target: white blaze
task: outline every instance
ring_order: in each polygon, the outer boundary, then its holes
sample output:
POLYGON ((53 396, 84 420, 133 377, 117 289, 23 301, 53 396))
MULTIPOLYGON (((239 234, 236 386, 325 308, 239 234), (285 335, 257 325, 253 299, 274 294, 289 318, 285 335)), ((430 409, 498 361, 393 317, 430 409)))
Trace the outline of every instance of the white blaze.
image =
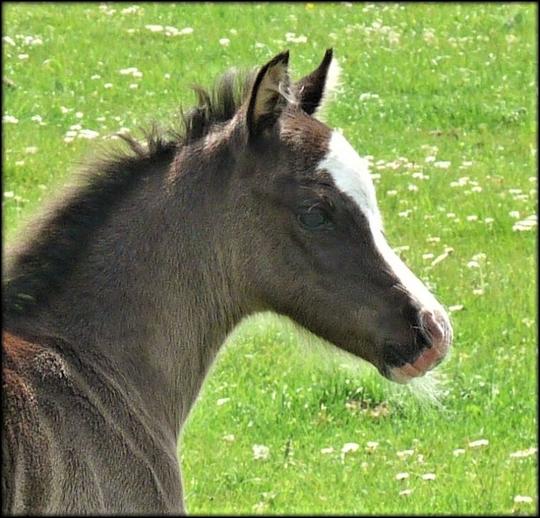
POLYGON ((382 226, 380 215, 377 205, 374 186, 369 172, 368 161, 358 155, 343 135, 338 132, 334 131, 330 140, 327 156, 320 162, 319 167, 328 171, 331 175, 338 189, 347 194, 354 200, 370 222, 379 227, 382 226))
POLYGON ((445 314, 440 305, 424 285, 409 269, 391 248, 382 234, 382 222, 376 199, 375 190, 370 174, 367 160, 359 156, 346 139, 339 133, 334 131, 330 140, 327 156, 320 162, 319 167, 330 173, 337 188, 350 197, 366 217, 377 249, 385 261, 413 298, 426 310, 437 310, 443 314, 445 314))

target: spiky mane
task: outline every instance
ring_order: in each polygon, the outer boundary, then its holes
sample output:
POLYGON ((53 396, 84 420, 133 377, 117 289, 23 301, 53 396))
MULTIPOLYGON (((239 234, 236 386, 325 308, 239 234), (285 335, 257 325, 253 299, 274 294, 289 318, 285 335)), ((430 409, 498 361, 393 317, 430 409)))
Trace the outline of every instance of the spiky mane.
POLYGON ((179 128, 162 131, 155 126, 145 133, 142 143, 130 135, 120 135, 126 145, 123 149, 105 152, 102 156, 87 163, 78 172, 77 181, 40 214, 36 224, 29 226, 25 235, 7 255, 3 279, 3 316, 27 314, 45 302, 51 294, 60 288, 63 280, 87 249, 91 236, 97 228, 104 224, 119 201, 135 188, 143 177, 172 162, 179 149, 198 141, 223 124, 232 119, 248 95, 254 78, 254 71, 248 73, 231 70, 221 76, 210 90, 194 85, 198 101, 196 106, 186 111, 180 110, 179 128))

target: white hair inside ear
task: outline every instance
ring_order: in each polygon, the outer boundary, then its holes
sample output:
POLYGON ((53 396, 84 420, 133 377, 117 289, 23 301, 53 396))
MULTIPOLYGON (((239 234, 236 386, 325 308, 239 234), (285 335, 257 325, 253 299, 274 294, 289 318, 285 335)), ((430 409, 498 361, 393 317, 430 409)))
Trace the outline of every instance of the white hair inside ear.
POLYGON ((322 120, 325 116, 326 111, 328 107, 336 98, 339 92, 341 84, 341 67, 335 57, 333 57, 327 72, 325 85, 321 101, 314 113, 314 116, 322 120))
POLYGON ((298 104, 298 101, 291 90, 289 85, 285 83, 281 80, 278 85, 278 91, 281 96, 286 99, 288 103, 293 104, 298 104))

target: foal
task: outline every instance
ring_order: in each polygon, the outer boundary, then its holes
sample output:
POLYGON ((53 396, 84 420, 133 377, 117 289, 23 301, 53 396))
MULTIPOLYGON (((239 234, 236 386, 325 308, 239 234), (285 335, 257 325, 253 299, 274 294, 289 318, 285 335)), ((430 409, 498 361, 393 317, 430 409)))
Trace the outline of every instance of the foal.
POLYGON ((82 183, 59 198, 8 255, 4 281, 3 511, 7 513, 185 513, 176 442, 208 369, 225 338, 246 315, 269 310, 287 316, 319 336, 375 365, 382 375, 401 383, 423 374, 443 359, 451 342, 451 325, 443 308, 386 243, 366 160, 360 158, 344 137, 315 118, 332 79, 333 52, 328 49, 318 69, 294 84, 288 78, 288 52, 281 53, 241 83, 237 94, 234 75, 226 75, 211 95, 199 89, 199 106, 183 116, 185 131, 168 140, 154 133, 145 148, 129 137, 130 152, 90 166, 82 183))

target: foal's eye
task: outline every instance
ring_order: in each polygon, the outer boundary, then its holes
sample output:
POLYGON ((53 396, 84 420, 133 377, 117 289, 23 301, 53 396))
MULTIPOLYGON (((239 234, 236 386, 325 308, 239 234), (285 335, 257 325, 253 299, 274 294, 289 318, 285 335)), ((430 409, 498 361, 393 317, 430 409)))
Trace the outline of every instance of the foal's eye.
POLYGON ((325 211, 316 208, 312 208, 312 209, 301 212, 297 215, 299 221, 306 229, 310 230, 327 229, 332 227, 332 224, 328 216, 325 211))

